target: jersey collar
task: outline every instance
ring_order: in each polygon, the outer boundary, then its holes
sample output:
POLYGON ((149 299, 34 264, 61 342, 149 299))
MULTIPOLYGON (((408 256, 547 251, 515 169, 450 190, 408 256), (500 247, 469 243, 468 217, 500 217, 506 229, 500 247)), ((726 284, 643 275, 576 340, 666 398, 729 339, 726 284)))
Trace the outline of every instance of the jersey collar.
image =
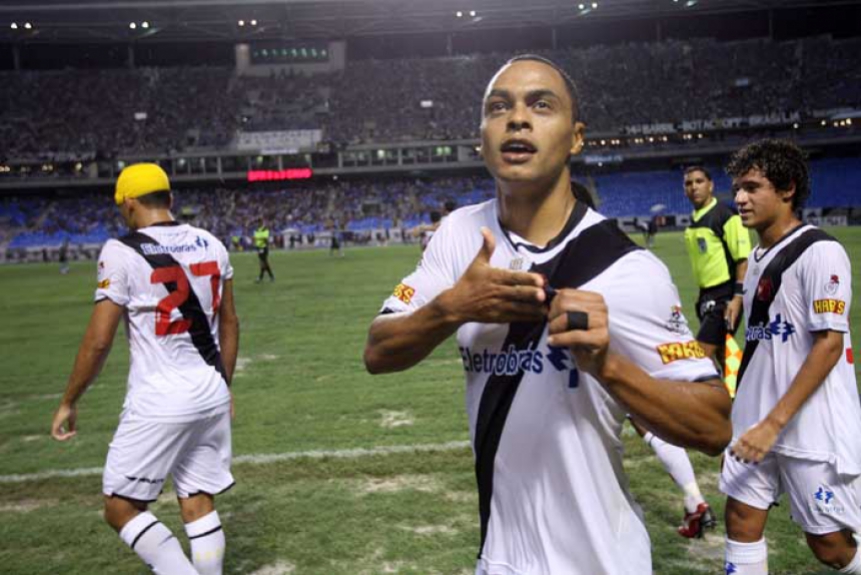
POLYGON ((552 239, 543 247, 532 244, 507 230, 499 220, 498 223, 505 237, 516 251, 521 247, 532 253, 544 253, 554 248, 564 241, 575 227, 580 223, 588 211, 588 207, 583 201, 577 200, 565 225, 558 235, 552 239))
POLYGON ((709 211, 717 205, 717 199, 713 196, 708 204, 698 210, 694 210, 692 217, 694 221, 697 221, 709 211))

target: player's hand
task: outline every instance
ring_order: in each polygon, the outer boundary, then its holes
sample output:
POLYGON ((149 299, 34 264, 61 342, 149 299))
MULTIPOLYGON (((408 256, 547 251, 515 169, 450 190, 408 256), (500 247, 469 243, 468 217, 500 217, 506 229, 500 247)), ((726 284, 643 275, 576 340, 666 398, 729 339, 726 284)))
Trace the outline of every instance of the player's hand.
POLYGON ((599 293, 570 289, 559 289, 551 304, 549 314, 549 344, 558 347, 569 347, 579 369, 597 377, 604 365, 610 342, 608 310, 604 299, 599 293), (578 319, 586 324, 572 325, 572 320, 578 319), (577 311, 586 316, 578 315, 577 311), (568 312, 575 312, 573 316, 568 312))
POLYGON ((760 463, 771 449, 776 441, 781 431, 781 427, 767 418, 755 425, 743 434, 730 449, 730 455, 745 463, 760 463))
POLYGON ((727 329, 730 333, 734 334, 738 326, 742 313, 743 299, 739 296, 734 296, 728 303, 724 314, 724 318, 726 323, 727 329))
POLYGON ((470 322, 491 323, 508 323, 518 321, 539 321, 546 317, 547 309, 545 305, 546 296, 543 289, 545 279, 540 274, 495 268, 490 265, 490 260, 495 248, 495 240, 492 233, 488 228, 482 227, 483 245, 470 265, 454 287, 440 295, 438 301, 445 311, 462 323, 470 322))
POLYGON ((52 437, 59 441, 65 441, 70 439, 77 434, 76 426, 77 410, 76 406, 61 403, 53 418, 51 433, 52 437))

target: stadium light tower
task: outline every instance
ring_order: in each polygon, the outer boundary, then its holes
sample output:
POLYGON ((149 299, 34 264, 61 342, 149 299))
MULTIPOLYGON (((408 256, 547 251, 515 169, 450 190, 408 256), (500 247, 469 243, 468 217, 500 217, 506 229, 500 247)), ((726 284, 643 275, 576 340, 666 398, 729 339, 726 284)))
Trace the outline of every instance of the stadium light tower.
POLYGON ((129 24, 129 28, 133 30, 135 30, 137 26, 136 23, 132 22, 130 23, 129 24))
POLYGON ((17 23, 13 22, 10 26, 11 29, 16 30, 18 29, 18 27, 17 23))

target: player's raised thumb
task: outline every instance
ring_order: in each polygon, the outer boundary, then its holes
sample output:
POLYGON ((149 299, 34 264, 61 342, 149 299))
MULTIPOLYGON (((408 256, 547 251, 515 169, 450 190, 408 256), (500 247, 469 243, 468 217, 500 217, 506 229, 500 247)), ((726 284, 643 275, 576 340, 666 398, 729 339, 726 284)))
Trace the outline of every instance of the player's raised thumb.
POLYGON ((489 264, 491 258, 495 249, 495 239, 492 232, 486 227, 479 228, 483 238, 483 244, 474 261, 480 261, 489 264))

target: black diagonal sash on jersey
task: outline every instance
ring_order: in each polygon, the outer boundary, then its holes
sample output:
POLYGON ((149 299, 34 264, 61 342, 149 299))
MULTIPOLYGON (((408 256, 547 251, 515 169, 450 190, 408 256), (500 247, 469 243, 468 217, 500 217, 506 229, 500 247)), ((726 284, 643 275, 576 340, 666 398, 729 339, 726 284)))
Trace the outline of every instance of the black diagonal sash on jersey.
MULTIPOLYGON (((183 317, 191 322, 188 332, 194 345, 204 362, 214 367, 227 382, 226 372, 223 365, 219 349, 213 337, 207 316, 194 290, 190 286, 188 296, 184 302, 178 306, 183 317)), ((153 254, 145 254, 142 248, 142 244, 160 245, 156 240, 145 234, 138 232, 133 232, 118 240, 135 250, 154 269, 180 266, 179 262, 167 253, 153 254)), ((177 282, 167 282, 163 284, 170 294, 177 290, 177 282)))
MULTIPOLYGON (((606 220, 588 228, 568 243, 558 255, 549 261, 530 270, 545 275, 553 288, 577 288, 597 276, 624 255, 640 248, 619 230, 615 222, 606 220)), ((523 375, 521 371, 515 374, 490 375, 481 398, 477 418, 475 441, 476 471, 479 495, 479 507, 481 523, 481 544, 479 548, 479 557, 486 538, 492 497, 494 463, 505 422, 523 375)), ((517 349, 536 349, 546 326, 546 321, 536 323, 520 322, 511 323, 509 331, 501 349, 507 349, 512 345, 517 349)))
MULTIPOLYGON (((782 274, 797 261, 800 256, 813 244, 820 241, 837 241, 831 236, 816 227, 802 233, 781 250, 771 261, 764 270, 756 287, 757 292, 753 296, 753 301, 748 319, 748 327, 762 325, 767 325, 770 321, 770 308, 782 284, 782 274), (759 285, 769 285, 770 289, 764 290, 760 293, 759 285)), ((745 371, 758 347, 760 340, 756 338, 752 341, 746 341, 737 379, 737 390, 742 385, 745 371)))

